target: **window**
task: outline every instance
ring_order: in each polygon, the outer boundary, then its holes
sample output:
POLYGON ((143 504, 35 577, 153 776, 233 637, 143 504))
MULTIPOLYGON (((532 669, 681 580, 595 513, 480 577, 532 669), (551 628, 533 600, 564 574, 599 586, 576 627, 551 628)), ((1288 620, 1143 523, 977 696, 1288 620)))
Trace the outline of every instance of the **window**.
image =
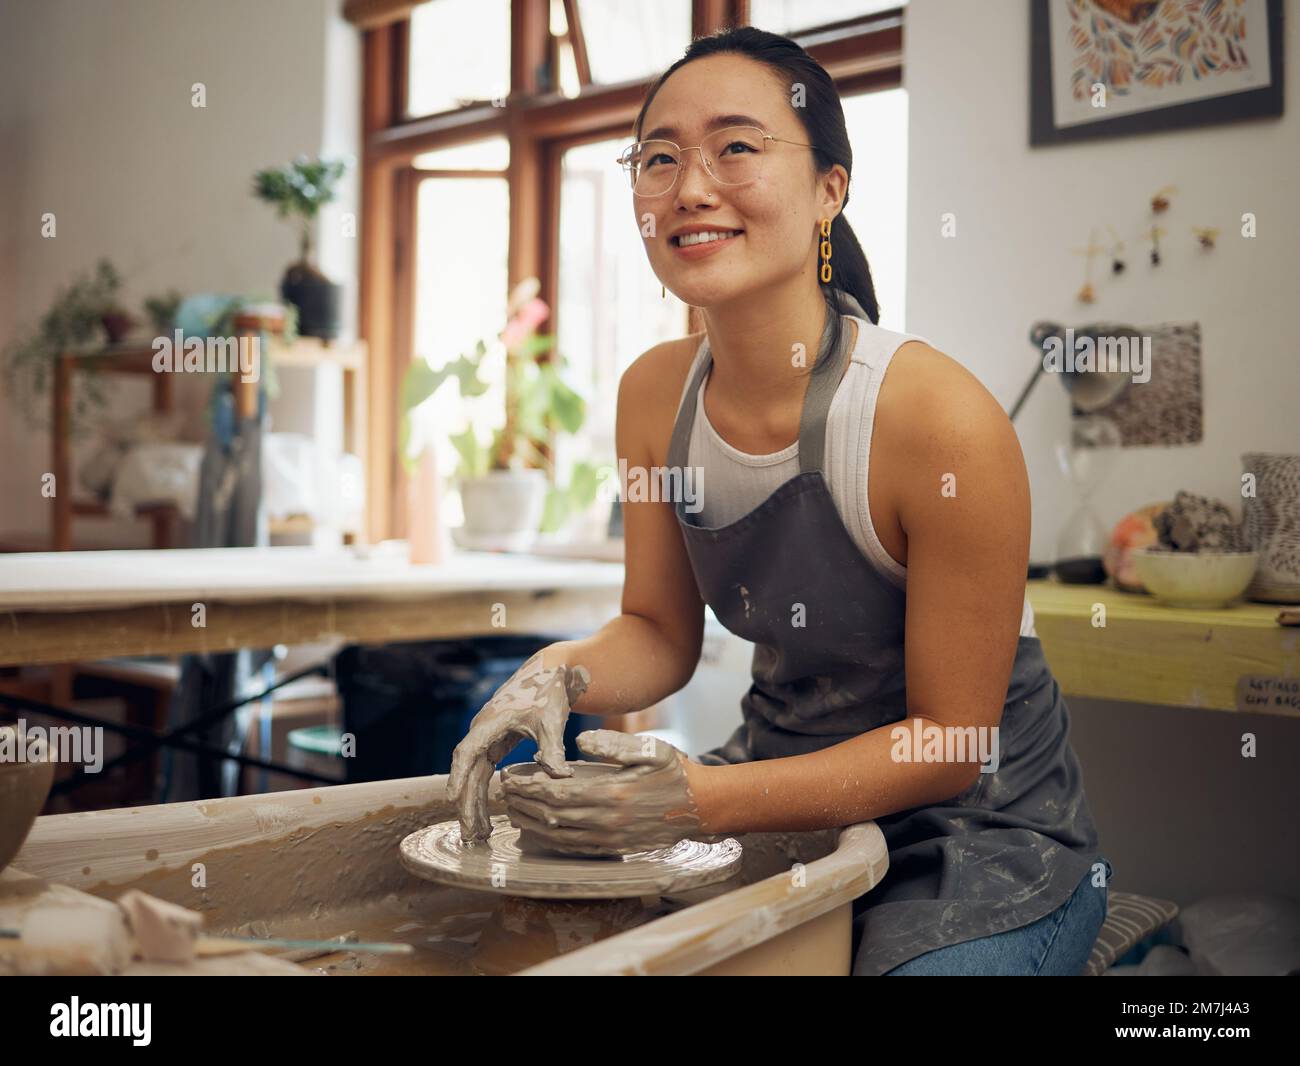
POLYGON ((456 109, 468 103, 504 98, 510 87, 510 0, 438 0, 415 7, 410 14, 407 93, 407 113, 414 117, 456 109))
MULTIPOLYGON (((403 474, 397 459, 392 396, 411 357, 439 366, 500 329, 510 286, 534 275, 550 308, 567 379, 588 400, 588 419, 580 440, 557 440, 557 466, 578 454, 600 463, 612 459, 617 387, 622 371, 645 349, 688 330, 686 308, 670 295, 664 300, 644 253, 626 183, 614 162, 652 78, 682 55, 693 33, 713 33, 739 14, 765 29, 796 35, 839 84, 859 164, 848 212, 872 266, 886 328, 904 329, 906 100, 902 92, 902 19, 872 17, 905 4, 901 0, 429 0, 349 0, 344 13, 365 29, 366 64, 362 316, 372 366, 368 456, 369 536, 377 540, 399 531, 403 474)), ((431 403, 434 417, 455 417, 454 433, 467 415, 485 432, 500 419, 499 393, 463 407, 450 384, 431 403)))
POLYGON ((903 6, 906 0, 750 0, 750 24, 773 33, 788 34, 871 15, 890 9, 903 6))
POLYGON ((560 252, 558 287, 558 347, 568 361, 567 380, 586 395, 589 403, 586 430, 594 455, 612 458, 618 381, 624 371, 645 349, 687 332, 686 306, 669 293, 666 299, 646 257, 626 177, 614 161, 630 138, 624 136, 567 149, 561 163, 560 252))
POLYGON ((419 170, 442 171, 496 171, 503 177, 509 163, 509 141, 504 137, 492 137, 486 139, 420 154, 412 160, 412 166, 419 170))
MULTIPOLYGON (((413 358, 423 358, 436 369, 463 353, 469 355, 480 338, 491 344, 505 323, 508 292, 507 263, 509 198, 506 174, 492 172, 507 162, 508 144, 503 137, 419 155, 413 162, 419 168, 416 204, 413 358)), ((490 391, 472 400, 462 400, 454 382, 446 383, 421 410, 415 432, 461 431, 469 420, 485 443, 504 401, 504 360, 488 359, 481 370, 490 391)), ((453 449, 439 439, 439 461, 443 474, 451 474, 457 459, 453 449)))
POLYGON ((656 0, 652 4, 642 0, 579 0, 578 5, 581 27, 593 82, 608 84, 655 77, 681 56, 691 40, 691 0, 656 0))
POLYGON ((867 257, 881 313, 880 326, 899 332, 905 331, 906 230, 907 205, 907 94, 901 88, 843 98, 843 107, 855 163, 848 206, 844 211, 867 257))

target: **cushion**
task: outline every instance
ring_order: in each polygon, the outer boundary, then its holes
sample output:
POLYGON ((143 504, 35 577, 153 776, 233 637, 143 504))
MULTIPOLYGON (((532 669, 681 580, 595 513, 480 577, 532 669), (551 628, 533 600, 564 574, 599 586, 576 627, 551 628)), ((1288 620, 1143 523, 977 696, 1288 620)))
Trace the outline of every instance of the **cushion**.
POLYGON ((1179 913, 1179 906, 1171 901, 1151 898, 1135 894, 1111 891, 1108 895, 1107 915, 1083 972, 1087 976, 1099 976, 1137 944, 1173 920, 1179 913))

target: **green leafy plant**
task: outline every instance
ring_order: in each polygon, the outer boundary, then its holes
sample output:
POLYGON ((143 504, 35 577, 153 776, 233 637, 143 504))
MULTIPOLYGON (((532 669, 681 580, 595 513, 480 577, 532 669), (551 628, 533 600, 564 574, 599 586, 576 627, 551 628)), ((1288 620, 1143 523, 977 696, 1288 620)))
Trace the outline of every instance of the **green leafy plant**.
MULTIPOLYGON (((4 349, 2 361, 6 391, 18 401, 13 405, 23 410, 30 424, 35 425, 44 421, 35 413, 44 409, 37 401, 51 386, 57 360, 63 353, 87 350, 103 341, 103 314, 116 307, 122 278, 109 259, 100 259, 91 273, 81 275, 59 292, 33 331, 20 336, 4 349)), ((88 373, 78 375, 77 386, 73 391, 71 414, 75 424, 92 409, 103 407, 108 400, 104 384, 91 366, 88 373)))
POLYGON ((144 308, 154 330, 160 335, 172 331, 178 310, 183 300, 182 294, 174 288, 165 293, 148 298, 144 302, 144 308))
POLYGON ((595 464, 584 460, 575 463, 567 486, 560 488, 552 488, 548 494, 540 528, 542 532, 555 532, 562 528, 571 517, 581 514, 593 503, 597 496, 600 484, 600 468, 595 464))
POLYGON ((346 170, 348 164, 341 160, 312 159, 306 156, 299 156, 287 166, 260 170, 254 174, 254 194, 260 199, 275 206, 279 218, 296 220, 299 229, 301 261, 308 262, 311 258, 312 243, 311 228, 322 206, 334 200, 338 182, 346 170))
MULTIPOLYGON (((422 358, 413 359, 405 372, 400 389, 399 455, 409 473, 418 463, 419 451, 412 451, 412 426, 411 413, 433 395, 449 379, 456 377, 462 397, 474 397, 486 393, 488 386, 478 376, 478 367, 486 351, 486 342, 478 341, 473 359, 462 354, 436 371, 422 358)), ((483 472, 466 463, 467 476, 476 476, 483 472)))
MULTIPOLYGON (((562 380, 563 357, 554 351, 555 337, 537 332, 539 324, 549 316, 549 307, 536 296, 539 287, 536 279, 529 279, 516 288, 509 301, 510 317, 500 337, 506 348, 506 400, 504 421, 485 447, 471 427, 449 437, 458 455, 458 477, 481 477, 490 471, 524 467, 541 468, 555 475, 550 443, 558 432, 577 434, 585 420, 585 400, 562 380)), ((412 361, 401 386, 400 452, 409 470, 419 457, 411 452, 410 413, 452 377, 456 378, 463 398, 484 395, 488 387, 478 374, 489 348, 481 339, 470 355, 462 354, 435 372, 422 358, 412 361)), ((566 486, 551 485, 540 530, 552 533, 594 502, 599 486, 599 468, 588 462, 578 462, 566 486)))

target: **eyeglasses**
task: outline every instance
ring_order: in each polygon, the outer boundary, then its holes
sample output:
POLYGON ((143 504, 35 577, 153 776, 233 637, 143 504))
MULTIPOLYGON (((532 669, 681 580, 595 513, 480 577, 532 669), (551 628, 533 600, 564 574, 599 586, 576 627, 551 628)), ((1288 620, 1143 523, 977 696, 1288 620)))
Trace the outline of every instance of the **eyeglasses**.
POLYGON ((761 174, 765 158, 770 152, 769 142, 778 142, 816 149, 813 145, 778 138, 752 126, 733 126, 714 131, 704 138, 700 146, 684 148, 667 139, 639 141, 629 146, 616 160, 628 174, 633 194, 640 197, 651 197, 665 194, 674 187, 683 169, 685 152, 694 150, 699 152, 705 169, 715 181, 724 186, 739 186, 754 181, 761 174))

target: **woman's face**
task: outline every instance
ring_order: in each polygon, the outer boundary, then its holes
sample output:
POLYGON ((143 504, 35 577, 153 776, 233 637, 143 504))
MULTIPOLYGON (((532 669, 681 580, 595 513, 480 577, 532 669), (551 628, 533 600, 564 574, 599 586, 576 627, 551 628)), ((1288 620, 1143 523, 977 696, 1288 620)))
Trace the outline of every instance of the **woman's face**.
MULTIPOLYGON (((676 184, 666 193, 652 197, 633 196, 633 207, 655 275, 685 303, 707 309, 806 272, 815 285, 817 229, 821 217, 835 217, 848 179, 842 166, 818 176, 811 148, 767 140, 759 177, 745 186, 721 185, 703 168, 699 151, 685 152, 676 184), (677 242, 682 233, 703 230, 730 233, 725 239, 685 246, 677 242)), ((790 89, 771 68, 743 56, 726 53, 690 62, 667 79, 648 108, 642 125, 641 140, 665 138, 685 148, 697 145, 713 130, 726 126, 753 125, 782 140, 808 143, 808 134, 791 106, 790 89)))

